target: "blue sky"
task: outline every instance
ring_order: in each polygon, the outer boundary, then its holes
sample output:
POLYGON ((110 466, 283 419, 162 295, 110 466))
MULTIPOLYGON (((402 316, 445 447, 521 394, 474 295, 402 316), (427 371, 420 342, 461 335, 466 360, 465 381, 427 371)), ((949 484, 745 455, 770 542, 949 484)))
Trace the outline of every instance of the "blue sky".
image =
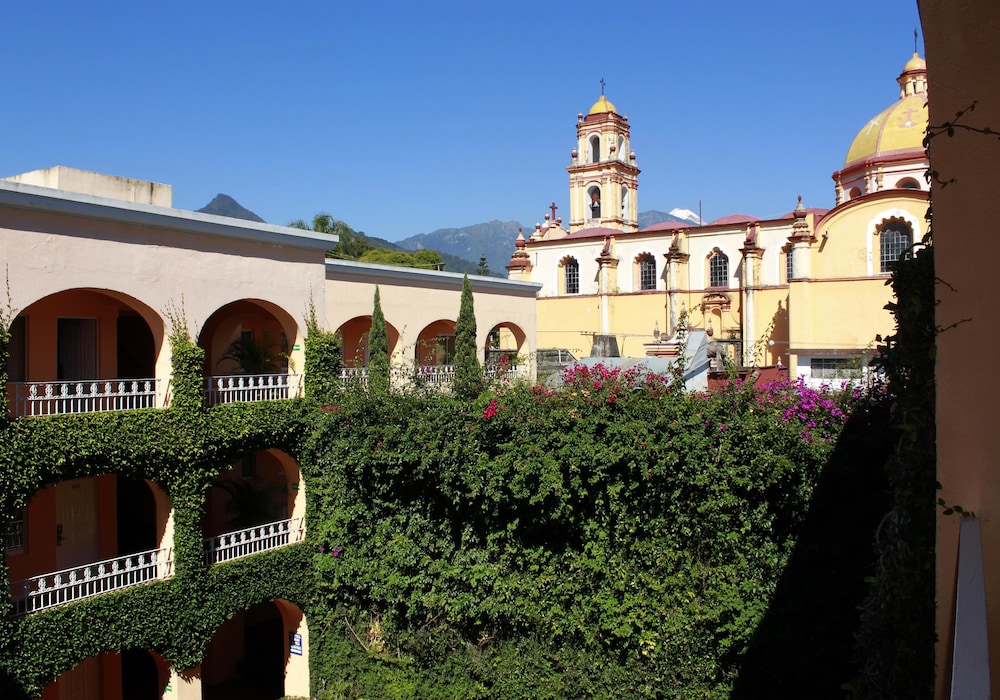
POLYGON ((6 2, 0 21, 0 40, 7 62, 0 74, 0 176, 58 165, 172 184, 175 207, 197 210, 222 191, 274 224, 326 211, 373 236, 396 240, 413 234, 498 219, 534 226, 553 199, 566 212, 570 151, 574 148, 576 114, 590 109, 605 78, 607 97, 629 118, 640 174, 639 210, 702 207, 706 220, 737 212, 769 217, 789 211, 801 193, 807 206, 832 207, 832 180, 856 131, 898 96, 895 79, 913 51, 913 29, 919 23, 915 0, 843 0, 838 3, 649 0, 626 3, 456 0, 382 1, 173 0, 162 2, 6 2))

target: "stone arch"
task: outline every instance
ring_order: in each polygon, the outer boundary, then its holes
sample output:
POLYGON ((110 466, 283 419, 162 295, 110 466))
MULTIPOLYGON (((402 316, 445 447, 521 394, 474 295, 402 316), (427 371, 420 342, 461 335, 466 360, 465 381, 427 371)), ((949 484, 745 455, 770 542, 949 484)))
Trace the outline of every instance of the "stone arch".
POLYGON ((456 322, 448 319, 439 319, 425 326, 418 335, 414 352, 414 356, 417 366, 436 366, 452 364, 455 350, 455 344, 456 322))
MULTIPOLYGON (((148 380, 149 390, 134 407, 158 406, 163 395, 155 390, 155 377, 169 375, 169 349, 165 340, 165 322, 160 315, 138 299, 114 290, 93 288, 76 288, 52 293, 28 304, 13 320, 10 330, 12 335, 8 365, 14 397, 11 408, 14 415, 32 415, 118 408, 107 401, 65 403, 29 401, 30 388, 19 384, 35 384, 34 396, 54 391, 45 383, 129 380, 148 380)), ((111 393, 121 392, 117 383, 111 393)), ((63 393, 57 386, 53 393, 63 393)))
MULTIPOLYGON (((371 329, 372 319, 371 315, 354 317, 342 324, 336 331, 341 334, 343 345, 343 358, 345 367, 350 368, 367 366, 368 359, 367 338, 371 329)), ((401 335, 400 331, 387 321, 386 326, 386 332, 388 344, 388 351, 390 358, 397 351, 401 335)))
POLYGON ((237 613, 217 629, 207 649, 201 668, 203 698, 210 700, 226 697, 239 697, 252 691, 275 700, 285 695, 309 697, 309 674, 308 670, 309 638, 307 618, 299 607, 286 599, 274 599, 259 603, 237 613))
POLYGON ((289 370, 289 358, 295 345, 301 343, 299 325, 289 313, 277 305, 264 300, 247 298, 230 302, 216 309, 202 326, 198 335, 197 344, 205 350, 205 376, 221 374, 255 374, 284 373, 289 370), (241 367, 239 360, 225 357, 236 341, 250 340, 267 347, 262 368, 272 371, 246 371, 257 367, 241 367))

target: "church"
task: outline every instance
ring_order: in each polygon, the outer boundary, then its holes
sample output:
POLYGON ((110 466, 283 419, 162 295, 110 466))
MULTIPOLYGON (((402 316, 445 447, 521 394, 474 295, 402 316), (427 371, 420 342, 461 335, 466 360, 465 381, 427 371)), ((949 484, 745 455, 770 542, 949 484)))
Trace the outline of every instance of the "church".
POLYGON ((559 216, 555 205, 533 232, 520 234, 508 268, 509 279, 542 284, 537 299, 538 348, 565 348, 577 356, 668 357, 675 355, 686 330, 703 329, 713 348, 713 368, 787 368, 790 375, 817 384, 860 378, 877 336, 892 331, 893 322, 885 306, 892 297, 886 282, 895 262, 925 235, 929 187, 923 138, 927 124, 927 63, 915 52, 898 77, 898 98, 863 125, 847 149, 844 162, 834 174, 833 208, 815 208, 789 194, 789 212, 770 220, 737 213, 698 225, 687 222, 666 222, 640 228, 637 194, 639 174, 628 118, 603 94, 576 122, 576 144, 569 163, 569 220, 559 216))

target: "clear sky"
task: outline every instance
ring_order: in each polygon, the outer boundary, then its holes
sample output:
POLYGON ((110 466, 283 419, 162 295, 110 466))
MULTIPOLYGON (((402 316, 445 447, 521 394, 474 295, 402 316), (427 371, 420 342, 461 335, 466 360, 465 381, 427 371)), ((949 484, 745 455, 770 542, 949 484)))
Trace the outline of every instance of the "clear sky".
POLYGON ((832 207, 832 179, 858 129, 898 97, 895 79, 913 52, 913 30, 919 23, 915 0, 843 0, 839 2, 642 0, 634 2, 429 0, 270 0, 79 1, 10 0, 0 14, 0 40, 5 64, 0 73, 0 176, 59 165, 172 184, 175 207, 197 210, 222 191, 272 223, 283 224, 324 211, 373 236, 394 240, 418 233, 498 219, 533 226, 553 200, 567 212, 569 152, 575 147, 576 113, 588 111, 606 80, 606 95, 629 120, 639 168, 639 210, 703 207, 705 220, 738 212, 769 218, 791 210, 799 193, 807 206, 832 207))

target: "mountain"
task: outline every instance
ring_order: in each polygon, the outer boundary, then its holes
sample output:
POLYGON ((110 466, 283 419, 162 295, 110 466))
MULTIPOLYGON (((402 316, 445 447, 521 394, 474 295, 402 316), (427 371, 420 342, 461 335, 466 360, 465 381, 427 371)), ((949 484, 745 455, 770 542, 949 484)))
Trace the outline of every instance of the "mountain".
POLYGON ((253 212, 241 206, 238 202, 228 195, 219 193, 208 205, 196 211, 200 213, 207 213, 263 223, 267 223, 264 220, 253 212))
POLYGON ((653 210, 639 213, 639 227, 642 229, 652 225, 664 222, 682 222, 691 223, 697 225, 699 221, 697 214, 688 210, 676 208, 669 213, 653 210))
MULTIPOLYGON (((520 224, 515 221, 494 221, 457 228, 446 228, 415 235, 399 241, 398 245, 410 250, 429 248, 439 251, 444 256, 454 256, 472 264, 470 272, 474 272, 481 254, 485 254, 492 275, 506 276, 506 266, 510 260, 520 224)), ((670 213, 653 210, 639 213, 639 229, 666 221, 697 223, 697 215, 685 209, 675 209, 670 213)), ((446 260, 448 270, 465 271, 446 260)), ((528 229, 524 235, 529 236, 533 229, 528 229)))
MULTIPOLYGON (((497 220, 458 228, 446 228, 419 234, 400 240, 397 244, 409 250, 428 248, 439 251, 444 258, 446 254, 469 262, 472 266, 470 272, 475 273, 481 255, 485 254, 491 275, 506 277, 506 267, 514 250, 514 243, 521 225, 515 221, 502 222, 497 220)), ((454 266, 446 259, 446 269, 459 272, 464 271, 454 266)))

